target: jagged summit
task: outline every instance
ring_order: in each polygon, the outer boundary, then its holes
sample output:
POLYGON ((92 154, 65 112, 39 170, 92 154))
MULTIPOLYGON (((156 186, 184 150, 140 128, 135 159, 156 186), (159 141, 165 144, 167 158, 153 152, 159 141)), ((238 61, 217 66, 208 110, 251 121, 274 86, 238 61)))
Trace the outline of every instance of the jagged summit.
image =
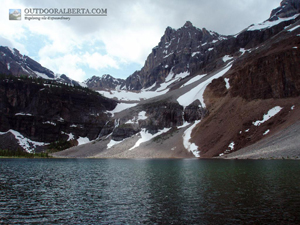
POLYGON ((279 19, 280 18, 285 18, 293 16, 300 13, 300 0, 283 0, 278 8, 272 10, 269 20, 270 21, 274 21, 279 19))
POLYGON ((120 88, 124 87, 125 81, 126 80, 121 79, 117 79, 108 74, 104 74, 102 77, 94 76, 88 79, 84 82, 89 88, 96 90, 116 89, 120 89, 120 88))
POLYGON ((187 28, 192 27, 193 27, 193 25, 190 21, 186 21, 186 22, 183 27, 187 28))
POLYGON ((198 67, 197 62, 201 61, 201 57, 205 61, 205 55, 209 53, 217 42, 227 38, 217 33, 209 31, 204 28, 200 29, 196 27, 188 20, 180 29, 174 29, 170 27, 167 27, 157 46, 153 48, 151 53, 148 57, 143 68, 139 71, 137 71, 126 79, 126 90, 138 90, 149 87, 156 84, 157 86, 161 83, 165 81, 166 77, 171 73, 177 74, 185 72, 190 73, 190 71, 194 70, 198 67))
POLYGON ((3 74, 17 76, 25 76, 37 78, 41 78, 46 79, 55 80, 62 83, 66 83, 77 86, 81 84, 71 79, 63 74, 57 78, 54 73, 54 72, 42 66, 42 65, 26 55, 22 55, 17 49, 13 48, 13 49, 6 46, 0 46, 0 73, 3 74))

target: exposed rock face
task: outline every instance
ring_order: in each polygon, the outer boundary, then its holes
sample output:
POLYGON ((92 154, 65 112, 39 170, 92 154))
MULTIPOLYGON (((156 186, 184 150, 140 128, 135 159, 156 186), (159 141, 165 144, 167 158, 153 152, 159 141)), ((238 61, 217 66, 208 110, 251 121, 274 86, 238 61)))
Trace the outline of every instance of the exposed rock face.
POLYGON ((300 11, 300 2, 297 0, 283 0, 280 5, 281 6, 273 10, 272 11, 270 17, 270 21, 278 20, 280 18, 284 18, 294 16, 294 15, 299 13, 300 11))
POLYGON ((49 84, 37 83, 30 79, 22 80, 8 78, 0 80, 0 131, 5 132, 11 129, 19 132, 26 137, 34 141, 45 142, 51 142, 59 140, 67 140, 71 137, 67 135, 72 133, 75 140, 79 137, 87 137, 91 140, 96 139, 109 118, 105 111, 113 109, 116 105, 115 101, 105 98, 98 94, 87 89, 71 87, 57 83, 49 84))
POLYGON ((246 53, 242 56, 236 59, 231 69, 225 76, 229 83, 229 88, 228 90, 223 76, 210 83, 205 91, 205 100, 210 114, 201 122, 194 133, 193 139, 201 151, 201 157, 210 157, 233 152, 257 142, 272 132, 276 132, 292 124, 300 119, 298 112, 293 109, 299 105, 300 87, 299 49, 300 45, 298 34, 300 29, 293 30, 293 27, 297 27, 297 20, 295 25, 291 27, 292 30, 284 29, 284 23, 280 25, 282 29, 277 35, 264 41, 262 46, 252 51, 246 53), (279 113, 274 116, 267 121, 258 126, 254 125, 254 121, 260 121, 269 110, 279 106, 282 108, 279 113))
POLYGON ((176 30, 169 27, 167 28, 158 45, 152 49, 152 53, 148 57, 143 68, 139 71, 137 71, 126 79, 126 88, 129 90, 138 90, 152 86, 154 83, 159 84, 165 81, 165 79, 171 71, 175 74, 178 74, 187 71, 191 72, 197 70, 205 63, 210 60, 213 48, 217 42, 227 38, 214 32, 209 31, 204 28, 202 30, 193 26, 191 22, 187 21, 182 28, 176 30))
POLYGON ((298 37, 285 40, 285 42, 290 42, 289 47, 285 47, 283 42, 276 44, 277 46, 272 45, 269 49, 260 52, 258 56, 244 58, 235 62, 236 68, 232 75, 230 82, 232 86, 231 92, 233 96, 240 96, 248 100, 260 99, 277 98, 295 97, 300 95, 300 64, 299 66, 300 55, 299 50, 293 47, 299 45, 298 37))
POLYGON ((121 79, 117 79, 107 74, 100 77, 94 76, 84 82, 90 88, 94 90, 104 90, 119 89, 122 87, 124 87, 125 81, 126 80, 121 79))
POLYGON ((39 77, 38 75, 39 73, 43 74, 44 77, 53 78, 55 77, 54 73, 48 69, 44 67, 43 68, 40 64, 29 57, 24 55, 21 55, 19 51, 16 49, 11 49, 7 47, 0 46, 0 61, 7 66, 7 70, 11 72, 12 75, 19 76, 24 75, 26 76, 39 77))
POLYGON ((4 74, 8 75, 8 74, 19 77, 21 76, 25 76, 37 78, 56 80, 60 82, 70 84, 75 86, 79 86, 79 83, 71 79, 64 74, 57 76, 54 75, 54 72, 44 67, 36 61, 25 55, 21 55, 17 49, 11 49, 7 47, 0 46, 0 74, 4 74))

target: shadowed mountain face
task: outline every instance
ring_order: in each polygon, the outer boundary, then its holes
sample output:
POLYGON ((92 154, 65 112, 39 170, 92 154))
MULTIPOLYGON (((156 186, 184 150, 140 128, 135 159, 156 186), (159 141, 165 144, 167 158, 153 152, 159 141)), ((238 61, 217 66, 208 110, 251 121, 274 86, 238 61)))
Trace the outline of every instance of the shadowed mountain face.
MULTIPOLYGON (((62 152, 60 156, 81 157, 93 156, 102 157, 211 157, 228 154, 255 143, 286 128, 299 120, 300 96, 300 53, 300 18, 298 17, 300 1, 284 0, 279 7, 273 10, 268 20, 258 24, 253 24, 234 36, 224 36, 214 32, 194 27, 188 20, 184 26, 176 30, 168 27, 157 45, 148 56, 143 67, 125 79, 117 79, 110 75, 94 76, 84 83, 91 89, 99 91, 104 97, 86 90, 80 94, 80 87, 71 92, 70 85, 74 81, 67 82, 68 76, 61 76, 69 85, 59 89, 52 90, 49 84, 36 84, 31 87, 28 83, 8 82, 3 79, 1 104, 4 121, 0 131, 5 132, 10 129, 16 130, 28 138, 42 142, 49 142, 63 135, 64 140, 78 140, 82 137, 97 141, 92 144, 62 152), (41 124, 32 130, 33 123, 41 124), (46 126, 50 127, 50 122, 54 128, 50 131, 46 126), (163 146, 164 151, 158 150, 159 146, 163 146)), ((27 63, 28 59, 22 61, 16 50, 4 48, 0 62, 0 69, 3 74, 20 76, 19 70, 35 71, 39 64, 27 63)), ((44 67, 43 74, 48 71, 44 67)))
POLYGON ((81 84, 71 79, 64 74, 60 75, 55 75, 54 72, 44 67, 40 64, 26 55, 22 55, 17 49, 12 49, 8 47, 0 46, 0 74, 7 74, 19 77, 22 76, 27 77, 47 79, 51 80, 55 80, 62 83, 65 83, 77 86, 81 84))

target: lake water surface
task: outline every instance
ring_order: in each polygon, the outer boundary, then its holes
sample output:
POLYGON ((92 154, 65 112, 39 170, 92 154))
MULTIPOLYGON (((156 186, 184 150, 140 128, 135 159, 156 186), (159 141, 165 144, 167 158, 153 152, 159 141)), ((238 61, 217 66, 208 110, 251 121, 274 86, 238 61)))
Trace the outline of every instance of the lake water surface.
POLYGON ((0 159, 0 224, 21 224, 28 223, 51 224, 300 224, 300 161, 234 160, 130 160, 106 159, 0 159))

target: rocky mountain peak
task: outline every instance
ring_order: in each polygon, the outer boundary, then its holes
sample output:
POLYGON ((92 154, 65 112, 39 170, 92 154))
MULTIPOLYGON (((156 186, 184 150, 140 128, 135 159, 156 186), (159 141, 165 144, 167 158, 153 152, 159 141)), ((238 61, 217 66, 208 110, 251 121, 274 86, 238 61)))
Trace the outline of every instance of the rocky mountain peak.
POLYGON ((125 86, 125 80, 121 79, 117 79, 108 74, 104 74, 102 77, 96 76, 95 75, 88 79, 84 82, 89 88, 96 90, 117 89, 119 89, 125 86))
POLYGON ((274 21, 279 19, 280 18, 285 18, 293 16, 300 13, 300 0, 283 0, 278 8, 272 10, 269 21, 274 21))
POLYGON ((187 28, 192 27, 193 27, 193 25, 190 21, 186 21, 186 22, 183 27, 187 28))

